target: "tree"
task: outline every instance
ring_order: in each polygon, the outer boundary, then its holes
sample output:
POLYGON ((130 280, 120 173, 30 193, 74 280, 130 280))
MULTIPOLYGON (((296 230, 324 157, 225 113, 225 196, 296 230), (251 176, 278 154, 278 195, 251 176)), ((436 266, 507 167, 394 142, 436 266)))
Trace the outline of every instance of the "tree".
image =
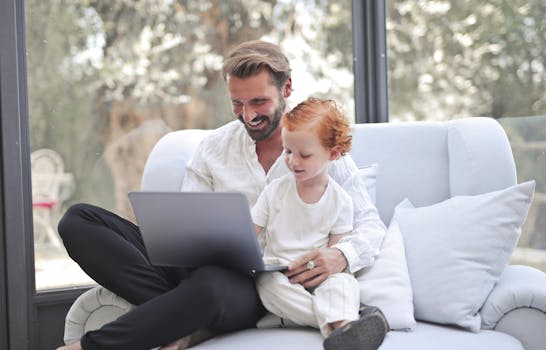
POLYGON ((321 0, 289 1, 261 0, 192 0, 143 0, 139 1, 73 0, 28 0, 27 5, 29 36, 29 79, 31 95, 31 143, 33 147, 48 147, 60 150, 75 175, 78 193, 74 199, 94 200, 129 217, 131 213, 126 197, 127 190, 139 188, 142 171, 147 156, 156 140, 169 130, 216 127, 233 119, 227 99, 221 69, 223 58, 233 46, 245 40, 263 38, 278 42, 288 54, 300 76, 296 80, 296 100, 314 94, 330 96, 344 102, 352 117, 352 77, 350 36, 350 1, 336 2, 321 0), (46 67, 39 62, 45 57, 51 56, 46 67), (52 102, 60 107, 51 108, 52 102))
POLYGON ((457 1, 406 1, 388 1, 387 18, 390 107, 391 117, 402 120, 447 119, 474 116, 488 116, 496 118, 512 116, 546 115, 546 76, 544 62, 546 55, 546 3, 542 0, 491 0, 480 2, 467 0, 457 1))

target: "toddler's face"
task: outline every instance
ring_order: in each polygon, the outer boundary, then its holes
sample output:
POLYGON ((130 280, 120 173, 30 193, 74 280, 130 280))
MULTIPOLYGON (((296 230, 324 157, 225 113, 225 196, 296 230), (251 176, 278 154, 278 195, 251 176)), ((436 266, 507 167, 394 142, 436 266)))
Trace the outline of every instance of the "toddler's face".
POLYGON ((300 130, 290 131, 283 129, 281 134, 286 164, 295 177, 297 181, 306 181, 321 176, 327 175, 328 167, 328 162, 333 158, 330 150, 322 145, 316 133, 312 130, 300 130))

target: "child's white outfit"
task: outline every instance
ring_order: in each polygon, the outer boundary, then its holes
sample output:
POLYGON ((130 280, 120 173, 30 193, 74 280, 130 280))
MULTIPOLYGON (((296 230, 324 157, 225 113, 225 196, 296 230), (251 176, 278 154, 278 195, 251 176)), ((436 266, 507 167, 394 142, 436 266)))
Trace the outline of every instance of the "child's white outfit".
MULTIPOLYGON (((353 205, 351 197, 330 177, 326 190, 318 202, 309 204, 304 202, 297 193, 296 182, 292 174, 288 174, 268 184, 252 209, 252 216, 255 224, 265 228, 261 234, 265 235, 264 260, 278 259, 282 263, 288 263, 316 248, 327 247, 330 234, 340 234, 353 231, 353 205)), ((257 278, 257 289, 264 306, 270 311, 280 317, 289 319, 297 324, 319 328, 324 336, 328 336, 331 331, 328 323, 344 320, 352 321, 358 319, 360 296, 358 284, 353 275, 346 273, 338 273, 333 275, 312 290, 307 290, 300 284, 292 284, 282 272, 268 272, 260 274, 257 278)))

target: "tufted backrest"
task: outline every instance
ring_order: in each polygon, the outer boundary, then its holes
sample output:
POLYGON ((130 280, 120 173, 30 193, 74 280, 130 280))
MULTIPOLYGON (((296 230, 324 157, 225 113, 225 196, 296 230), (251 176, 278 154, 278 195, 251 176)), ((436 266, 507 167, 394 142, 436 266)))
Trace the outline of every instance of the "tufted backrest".
MULTIPOLYGON (((504 130, 495 119, 479 117, 442 122, 415 122, 356 125, 353 134, 353 146, 351 154, 357 165, 362 166, 378 163, 377 182, 377 206, 382 220, 388 224, 395 206, 407 196, 415 206, 431 205, 456 195, 472 195, 505 188, 516 183, 516 170, 510 146, 504 130)), ((169 133, 162 137, 151 152, 144 170, 141 190, 180 190, 186 165, 200 140, 211 132, 206 130, 183 130, 169 133)))

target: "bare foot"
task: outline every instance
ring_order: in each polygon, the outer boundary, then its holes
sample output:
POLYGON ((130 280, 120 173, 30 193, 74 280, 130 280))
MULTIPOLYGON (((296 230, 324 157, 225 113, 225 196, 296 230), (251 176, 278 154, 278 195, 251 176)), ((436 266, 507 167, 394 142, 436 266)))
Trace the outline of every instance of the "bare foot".
POLYGON ((188 348, 190 341, 190 336, 187 336, 160 348, 160 350, 183 350, 188 348))
POLYGON ((56 349, 57 350, 83 350, 81 346, 81 344, 79 340, 78 342, 68 345, 63 346, 56 349))

